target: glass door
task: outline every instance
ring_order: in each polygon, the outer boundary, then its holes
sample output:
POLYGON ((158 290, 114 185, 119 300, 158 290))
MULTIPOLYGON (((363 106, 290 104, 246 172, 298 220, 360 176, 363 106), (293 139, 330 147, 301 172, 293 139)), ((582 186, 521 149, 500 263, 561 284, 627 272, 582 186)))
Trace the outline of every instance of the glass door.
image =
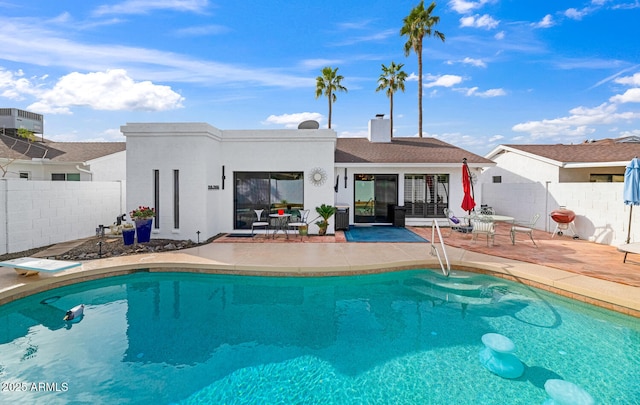
POLYGON ((390 223, 391 219, 389 215, 391 207, 397 204, 397 175, 387 175, 355 174, 354 223, 390 223))

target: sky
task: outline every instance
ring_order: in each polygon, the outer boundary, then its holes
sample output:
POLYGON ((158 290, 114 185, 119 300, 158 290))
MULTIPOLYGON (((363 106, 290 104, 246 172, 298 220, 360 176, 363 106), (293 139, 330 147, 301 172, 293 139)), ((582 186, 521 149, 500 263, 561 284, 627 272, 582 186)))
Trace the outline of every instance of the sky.
MULTIPOLYGON (((316 78, 326 65, 337 69, 348 92, 339 92, 333 106, 332 127, 340 137, 366 137, 369 120, 382 113, 389 118, 390 102, 384 91, 376 92, 383 65, 401 64, 408 76, 404 90, 394 94, 394 137, 418 137, 418 67, 416 53, 404 54, 406 38, 399 35, 404 20, 418 0, 324 0, 320 1, 260 0, 235 1, 193 0, 52 1, 0 0, 0 107, 23 109, 45 115, 44 137, 56 141, 125 141, 119 127, 130 122, 206 122, 220 129, 271 129, 296 128, 300 122, 311 119, 328 126, 328 99, 315 97, 316 78)), ((567 0, 562 2, 519 0, 438 1, 432 14, 441 19, 434 28, 445 35, 445 42, 433 36, 424 38, 423 65, 423 133, 483 156, 500 144, 567 144, 640 134, 640 0, 567 0)))

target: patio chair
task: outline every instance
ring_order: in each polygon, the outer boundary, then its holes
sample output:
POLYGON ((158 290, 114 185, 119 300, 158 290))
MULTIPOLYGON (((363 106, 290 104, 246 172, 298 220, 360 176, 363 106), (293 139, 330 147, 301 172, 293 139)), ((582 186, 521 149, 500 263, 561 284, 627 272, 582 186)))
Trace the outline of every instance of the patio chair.
POLYGON ((480 213, 480 215, 493 215, 495 214, 495 210, 491 207, 485 206, 481 206, 480 213))
POLYGON ((533 237, 533 228, 540 216, 540 214, 535 214, 528 223, 522 223, 516 222, 511 228, 511 236, 512 244, 515 245, 515 241, 516 233, 521 232, 519 233, 524 233, 528 234, 533 243, 536 248, 537 246, 533 237))
POLYGON ((486 216, 482 215, 476 215, 471 218, 473 240, 474 244, 477 239, 478 235, 485 235, 487 239, 487 246, 489 246, 489 239, 491 239, 491 243, 493 246, 495 235, 495 225, 494 221, 490 218, 486 216))
MULTIPOLYGON (((299 210, 299 217, 288 224, 289 229, 291 229, 298 232, 299 234, 299 230, 301 226, 307 226, 308 228, 308 217, 310 210, 299 210)), ((301 233, 300 236, 302 237, 301 233)))
POLYGON ((444 208, 443 212, 447 218, 449 225, 450 232, 449 233, 449 237, 453 231, 461 232, 461 220, 456 217, 455 216, 451 210, 447 208, 444 208))
POLYGON ((261 228, 265 229, 265 238, 267 237, 269 233, 269 229, 270 225, 269 221, 263 221, 262 218, 263 209, 258 209, 254 210, 255 214, 256 214, 257 220, 252 223, 251 230, 251 234, 252 238, 254 236, 254 232, 256 228, 261 228))

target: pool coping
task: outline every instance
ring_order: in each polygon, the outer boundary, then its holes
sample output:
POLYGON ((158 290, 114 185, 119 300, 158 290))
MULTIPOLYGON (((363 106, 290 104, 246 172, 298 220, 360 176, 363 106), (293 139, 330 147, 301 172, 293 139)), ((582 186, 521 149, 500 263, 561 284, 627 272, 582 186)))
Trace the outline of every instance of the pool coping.
MULTIPOLYGON (((353 275, 366 274, 422 268, 440 269, 440 265, 437 259, 424 244, 405 243, 354 244, 317 243, 295 247, 294 255, 290 246, 267 244, 241 244, 225 243, 204 245, 180 251, 106 258, 82 262, 81 266, 51 274, 42 274, 29 277, 19 276, 14 272, 4 271, 0 273, 0 305, 40 292, 75 283, 144 271, 153 272, 185 272, 222 274, 303 277, 353 275)), ((567 297, 635 317, 640 318, 640 288, 586 276, 540 265, 476 253, 458 248, 446 247, 452 269, 482 273, 508 279, 539 288, 567 297)))

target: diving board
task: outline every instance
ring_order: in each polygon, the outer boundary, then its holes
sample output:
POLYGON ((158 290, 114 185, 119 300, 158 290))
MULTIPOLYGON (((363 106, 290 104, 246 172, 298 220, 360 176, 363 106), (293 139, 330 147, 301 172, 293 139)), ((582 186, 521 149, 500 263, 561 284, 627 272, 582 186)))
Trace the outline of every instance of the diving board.
POLYGON ((0 262, 0 267, 5 267, 12 268, 20 275, 28 276, 44 272, 53 273, 76 267, 82 264, 79 262, 74 262, 48 259, 27 257, 24 257, 0 262))

